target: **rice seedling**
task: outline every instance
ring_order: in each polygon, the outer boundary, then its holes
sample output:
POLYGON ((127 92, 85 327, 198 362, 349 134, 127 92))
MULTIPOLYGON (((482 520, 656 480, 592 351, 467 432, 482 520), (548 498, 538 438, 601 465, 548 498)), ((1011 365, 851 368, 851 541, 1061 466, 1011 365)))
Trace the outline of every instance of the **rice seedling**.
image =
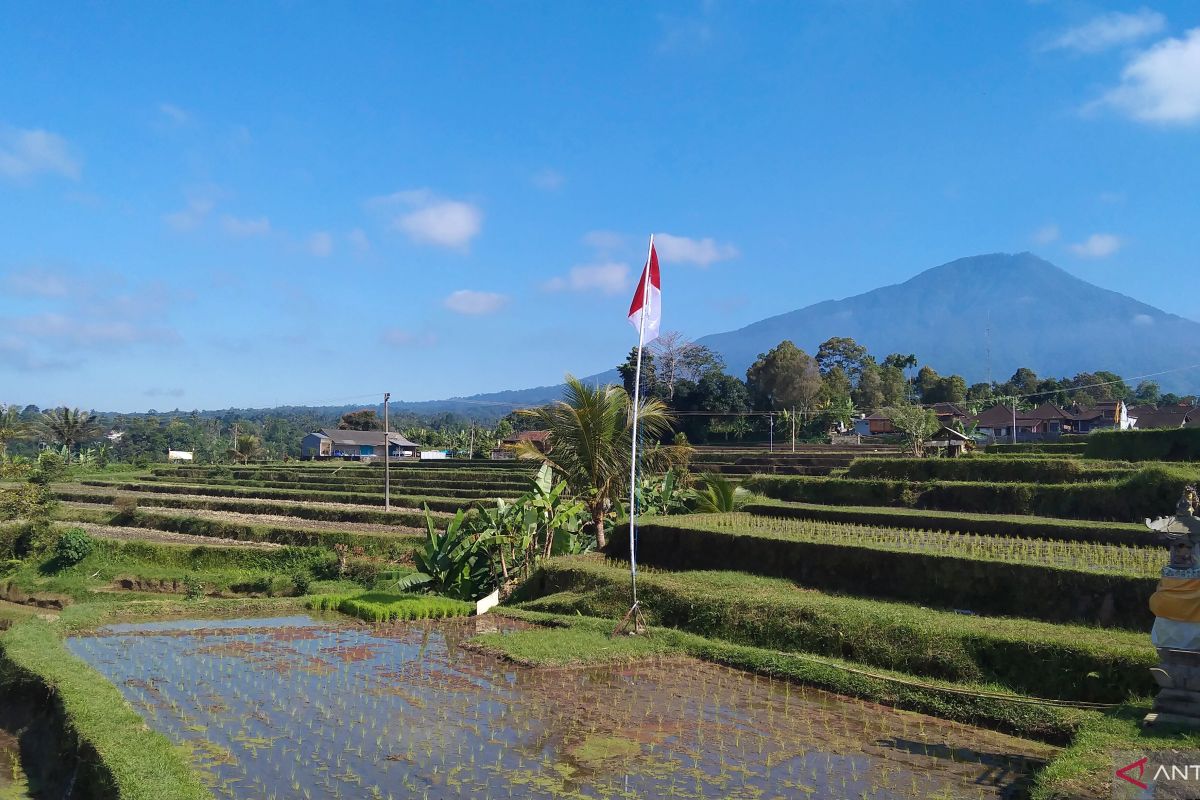
POLYGON ((1165 561, 1162 547, 1140 547, 1072 541, 1062 541, 892 528, 754 515, 739 513, 700 515, 672 520, 672 525, 722 532, 747 533, 797 541, 850 546, 897 552, 923 553, 1019 564, 1046 565, 1140 577, 1157 577, 1165 561))

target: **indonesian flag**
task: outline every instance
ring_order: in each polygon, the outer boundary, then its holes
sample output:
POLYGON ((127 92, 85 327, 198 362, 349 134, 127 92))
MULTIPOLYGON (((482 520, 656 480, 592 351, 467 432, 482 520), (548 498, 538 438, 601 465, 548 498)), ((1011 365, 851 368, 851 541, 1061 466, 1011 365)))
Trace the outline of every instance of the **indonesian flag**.
POLYGON ((638 287, 631 304, 628 317, 630 324, 641 333, 644 325, 644 344, 653 341, 659 334, 661 318, 661 284, 658 258, 651 239, 649 258, 639 280, 638 287))

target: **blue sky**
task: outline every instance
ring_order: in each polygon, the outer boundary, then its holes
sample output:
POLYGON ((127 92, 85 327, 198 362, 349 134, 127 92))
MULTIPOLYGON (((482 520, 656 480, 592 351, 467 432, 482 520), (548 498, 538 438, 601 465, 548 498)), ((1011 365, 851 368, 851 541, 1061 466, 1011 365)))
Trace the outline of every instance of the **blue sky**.
POLYGON ((621 362, 635 335, 624 319, 649 232, 656 232, 663 266, 665 327, 697 338, 822 300, 894 283, 953 258, 986 252, 1032 250, 1081 277, 1193 319, 1200 234, 1200 6, 1187 2, 1121 6, 1081 2, 995 3, 210 3, 189 5, 148 3, 7 6, 0 46, 0 401, 129 410, 358 402, 384 390, 411 401, 554 383, 568 370, 588 375, 621 362))

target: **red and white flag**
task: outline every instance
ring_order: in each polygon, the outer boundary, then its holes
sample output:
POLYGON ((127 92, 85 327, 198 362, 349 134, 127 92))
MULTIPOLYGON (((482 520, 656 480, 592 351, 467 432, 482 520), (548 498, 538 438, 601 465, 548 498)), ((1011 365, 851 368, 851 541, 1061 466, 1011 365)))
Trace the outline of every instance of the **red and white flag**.
POLYGON ((644 319, 644 336, 643 343, 649 343, 659 336, 661 317, 661 284, 658 257, 651 241, 648 261, 641 275, 637 290, 631 304, 628 317, 630 324, 641 333, 644 319))

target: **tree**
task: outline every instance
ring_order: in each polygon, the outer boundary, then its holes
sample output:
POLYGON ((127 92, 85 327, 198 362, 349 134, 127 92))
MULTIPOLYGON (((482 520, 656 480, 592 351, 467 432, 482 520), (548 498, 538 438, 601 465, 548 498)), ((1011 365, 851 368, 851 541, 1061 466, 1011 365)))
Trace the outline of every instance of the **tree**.
POLYGON ((895 364, 889 364, 885 362, 884 366, 880 370, 882 400, 883 404, 890 406, 908 402, 909 384, 904 374, 903 369, 895 364))
MULTIPOLYGON (((708 347, 688 341, 677 330, 661 333, 649 346, 654 358, 657 395, 669 402, 673 400, 678 383, 683 380, 698 381, 702 375, 711 370, 722 370, 725 366, 723 358, 708 347)), ((645 359, 644 355, 643 374, 645 379, 645 359)), ((628 393, 632 382, 626 388, 628 393)))
POLYGON ((840 365, 835 365, 823 374, 822 384, 821 401, 827 405, 843 404, 843 400, 848 402, 852 391, 852 384, 849 377, 840 365))
MULTIPOLYGON (((629 394, 617 386, 589 387, 568 373, 563 399, 543 407, 519 412, 537 422, 537 428, 550 431, 545 454, 529 442, 520 442, 515 450, 518 458, 535 459, 547 464, 567 482, 572 492, 587 504, 599 549, 606 545, 606 517, 620 492, 628 488, 632 438, 632 402, 629 394)), ((646 399, 639 404, 639 433, 647 442, 658 440, 671 430, 671 413, 659 399, 646 399)))
MULTIPOLYGON (((642 356, 641 379, 641 388, 642 398, 656 395, 657 379, 657 370, 653 353, 643 350, 642 356)), ((637 359, 638 349, 635 345, 630 351, 625 362, 616 368, 621 377, 624 389, 629 396, 634 395, 635 382, 637 375, 637 359)))
POLYGON ((816 360, 786 339, 770 351, 760 355, 747 371, 747 384, 757 410, 776 410, 795 407, 806 413, 817 402, 824 385, 816 360))
POLYGON ((16 405, 8 405, 0 404, 0 457, 6 453, 8 442, 19 440, 26 437, 30 430, 29 424, 22 418, 20 410, 16 405))
POLYGON ((1162 399, 1160 385, 1154 381, 1142 381, 1137 386, 1135 392, 1135 399, 1138 403, 1145 404, 1157 404, 1162 399))
POLYGON ((873 411, 886 404, 884 396, 881 368, 872 362, 864 365, 856 387, 852 394, 852 398, 857 405, 867 411, 873 411))
POLYGON ((261 456, 262 452, 262 445, 261 440, 257 436, 250 434, 243 434, 238 436, 234 447, 229 450, 228 454, 230 458, 244 464, 261 456))
POLYGON ((827 375, 832 369, 839 368, 848 376, 853 379, 857 379, 870 359, 866 348, 856 342, 853 338, 845 337, 832 337, 819 346, 816 356, 818 366, 823 375, 827 375))
POLYGON ((345 430, 371 431, 382 430, 383 426, 382 422, 378 417, 376 411, 372 409, 364 409, 347 413, 342 416, 338 424, 338 429, 345 430))
POLYGON ((923 456, 926 443, 940 427, 936 414, 931 410, 914 405, 907 404, 890 407, 884 411, 894 427, 903 434, 907 445, 915 456, 923 456))
POLYGON ((917 367, 918 361, 915 354, 904 354, 894 353, 887 356, 883 362, 883 366, 888 367, 894 367, 902 371, 906 369, 917 367))
POLYGON ((67 448, 67 459, 69 463, 72 450, 78 445, 99 437, 102 431, 96 414, 75 408, 60 407, 43 413, 37 425, 38 432, 52 441, 67 448))
POLYGON ((727 421, 732 415, 744 413, 751 409, 749 393, 744 382, 719 370, 707 371, 697 382, 685 380, 679 382, 673 404, 675 410, 681 412, 707 412, 710 416, 694 413, 679 417, 679 426, 686 434, 690 441, 701 442, 708 440, 710 432, 720 427, 723 419, 727 421))

